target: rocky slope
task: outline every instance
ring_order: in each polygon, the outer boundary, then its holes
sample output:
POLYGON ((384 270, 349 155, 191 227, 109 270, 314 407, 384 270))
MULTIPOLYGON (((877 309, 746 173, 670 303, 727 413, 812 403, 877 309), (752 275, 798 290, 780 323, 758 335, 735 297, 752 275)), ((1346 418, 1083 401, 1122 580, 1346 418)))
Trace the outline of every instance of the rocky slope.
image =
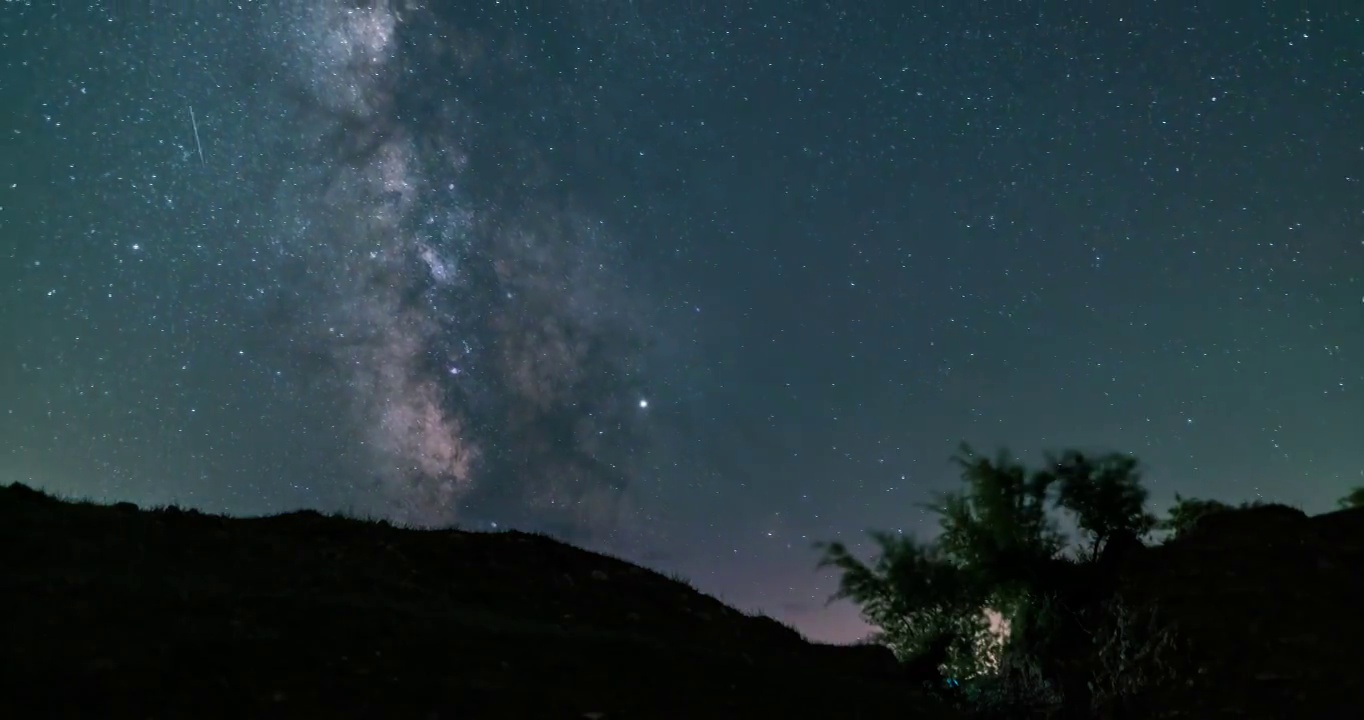
POLYGON ((61 501, 17 484, 0 491, 0 717, 200 718, 233 717, 424 718, 945 718, 953 715, 917 690, 885 649, 815 646, 771 619, 747 616, 681 583, 625 562, 530 534, 406 530, 389 525, 304 512, 254 519, 232 519, 173 509, 147 510, 61 501))

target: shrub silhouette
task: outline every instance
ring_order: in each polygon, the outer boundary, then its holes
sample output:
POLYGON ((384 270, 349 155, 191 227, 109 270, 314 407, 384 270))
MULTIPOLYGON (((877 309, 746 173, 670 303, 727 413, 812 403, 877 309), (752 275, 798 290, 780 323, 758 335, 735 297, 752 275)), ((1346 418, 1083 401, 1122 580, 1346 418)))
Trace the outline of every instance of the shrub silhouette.
MULTIPOLYGON (((1120 453, 1088 454, 1073 450, 1048 456, 1042 468, 1030 471, 1003 451, 985 458, 965 444, 955 458, 963 485, 924 506, 936 514, 942 531, 931 541, 883 531, 869 532, 879 551, 869 563, 854 556, 842 542, 817 543, 823 554, 819 565, 837 568, 841 574, 834 599, 851 599, 879 631, 877 638, 915 669, 915 678, 937 668, 936 691, 975 718, 1062 717, 1155 717, 1170 697, 1195 702, 1195 677, 1219 670, 1206 653, 1226 636, 1233 643, 1244 639, 1240 630, 1224 628, 1193 612, 1219 613, 1220 599, 1202 607, 1177 588, 1189 584, 1223 593, 1226 582, 1193 571, 1205 558, 1229 556, 1251 547, 1268 554, 1296 552, 1294 544, 1265 545, 1244 539, 1287 533, 1306 515, 1298 509, 1259 500, 1236 504, 1176 495, 1174 507, 1160 520, 1146 509, 1147 496, 1136 459, 1120 453), (1168 542, 1194 532, 1207 539, 1147 552, 1144 546, 1153 531, 1161 531, 1168 542), (997 612, 1007 633, 992 636, 985 611, 997 612), (1173 557, 1186 563, 1168 578, 1160 568, 1173 557), (1152 589, 1151 579, 1173 584, 1152 589)), ((1356 488, 1338 502, 1342 508, 1364 508, 1364 488, 1356 488)), ((1273 573, 1296 574, 1301 563, 1295 557, 1273 573)), ((1285 642, 1294 643, 1307 636, 1295 629, 1285 642)), ((1291 679, 1268 670, 1264 678, 1291 679)), ((1314 566, 1329 572, 1335 561, 1314 566)), ((1268 688, 1263 698, 1278 697, 1268 688)))
POLYGON ((1004 641, 990 632, 986 610, 997 612, 1009 630, 1007 645, 1015 651, 1042 652, 1058 633, 1057 623, 1063 623, 1055 601, 1060 589, 1076 586, 1075 567, 1099 559, 1106 549, 1141 541, 1158 523, 1144 507, 1148 492, 1141 486, 1136 458, 1118 453, 1090 456, 1074 449, 1048 458, 1045 469, 1030 471, 1001 449, 993 459, 979 455, 964 443, 955 458, 965 489, 942 494, 937 502, 924 506, 938 514, 942 533, 931 543, 896 533, 869 532, 880 551, 872 565, 866 565, 839 542, 817 543, 823 554, 819 567, 836 567, 841 573, 839 588, 831 600, 848 599, 858 603, 865 619, 880 630, 878 639, 904 658, 921 656, 935 639, 952 636, 951 649, 941 667, 951 678, 970 679, 996 669, 1006 650, 1004 641), (1048 512, 1052 507, 1066 511, 1082 536, 1078 560, 1064 555, 1071 543, 1048 512))

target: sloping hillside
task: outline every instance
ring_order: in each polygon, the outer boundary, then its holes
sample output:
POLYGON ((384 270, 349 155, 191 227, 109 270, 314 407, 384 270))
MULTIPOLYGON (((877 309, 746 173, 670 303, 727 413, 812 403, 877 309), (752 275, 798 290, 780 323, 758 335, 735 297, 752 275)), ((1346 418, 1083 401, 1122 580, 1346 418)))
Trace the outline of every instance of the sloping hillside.
POLYGON ((255 519, 232 519, 173 509, 154 510, 61 501, 17 484, 0 490, 0 667, 4 667, 0 717, 52 717, 603 718, 790 717, 941 718, 952 715, 918 693, 885 649, 814 646, 772 619, 749 617, 683 584, 637 566, 531 534, 412 530, 307 512, 255 519))

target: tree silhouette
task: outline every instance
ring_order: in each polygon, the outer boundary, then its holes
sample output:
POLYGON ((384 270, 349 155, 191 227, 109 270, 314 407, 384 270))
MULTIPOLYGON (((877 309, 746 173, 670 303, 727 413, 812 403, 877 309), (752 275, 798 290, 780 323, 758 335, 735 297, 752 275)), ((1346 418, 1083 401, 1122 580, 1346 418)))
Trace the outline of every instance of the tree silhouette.
MULTIPOLYGON (((959 638, 973 638, 981 629, 972 619, 972 610, 981 607, 982 596, 972 576, 935 546, 901 534, 874 531, 868 534, 881 549, 873 565, 865 565, 840 542, 816 544, 825 551, 819 567, 837 567, 841 572, 839 588, 830 601, 847 598, 859 604, 863 618, 879 630, 872 639, 889 647, 902 659, 923 656, 950 635, 949 647, 960 644, 959 638)), ((947 662, 956 655, 949 651, 947 662)))
POLYGON ((1116 452, 1092 458, 1077 451, 1068 451, 1058 458, 1051 458, 1052 473, 1057 479, 1059 486, 1057 506, 1071 511, 1082 534, 1089 542, 1084 549, 1091 558, 1098 558, 1107 543, 1115 537, 1141 538, 1147 536, 1157 525, 1157 518, 1144 508, 1149 493, 1140 483, 1141 478, 1136 458, 1116 452))
POLYGON ((840 542, 816 544, 825 552, 819 567, 833 566, 842 571, 839 588, 831 600, 847 598, 859 604, 864 619, 881 630, 878 639, 904 658, 918 656, 948 633, 953 639, 944 667, 956 677, 970 677, 988 669, 990 654, 999 652, 998 642, 992 645, 985 610, 997 611, 1017 634, 1034 638, 1047 621, 1039 610, 1062 581, 1071 563, 1062 556, 1069 542, 1048 512, 1050 505, 1068 511, 1087 542, 1081 551, 1092 560, 1115 538, 1141 539, 1157 522, 1144 508, 1145 495, 1134 457, 1112 453, 1091 458, 1073 449, 1050 459, 1045 470, 1031 472, 1002 450, 992 459, 977 454, 965 443, 955 457, 965 489, 942 494, 935 503, 924 506, 939 515, 941 533, 933 542, 922 542, 898 533, 869 532, 880 551, 872 565, 864 564, 840 542))
POLYGON ((1212 513, 1221 512, 1233 509, 1231 505, 1214 500, 1181 497, 1177 492, 1175 498, 1175 505, 1170 508, 1168 517, 1158 523, 1158 529, 1169 531, 1172 539, 1185 535, 1193 528, 1200 518, 1212 513))
POLYGON ((1343 509, 1364 508, 1364 485, 1353 489, 1344 497, 1338 501, 1339 506, 1343 509))

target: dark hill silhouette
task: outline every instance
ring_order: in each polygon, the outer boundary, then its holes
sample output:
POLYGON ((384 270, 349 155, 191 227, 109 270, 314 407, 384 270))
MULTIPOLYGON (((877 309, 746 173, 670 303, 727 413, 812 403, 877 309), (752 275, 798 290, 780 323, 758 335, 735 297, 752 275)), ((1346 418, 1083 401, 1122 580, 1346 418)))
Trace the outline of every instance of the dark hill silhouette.
MULTIPOLYGON (((275 718, 951 718, 965 715, 924 694, 916 663, 898 664, 885 648, 814 645, 774 620, 742 614, 676 580, 628 563, 532 534, 405 530, 381 523, 302 512, 255 519, 233 519, 174 509, 153 510, 62 501, 19 484, 0 488, 0 717, 275 718)), ((1105 702, 1062 705, 1037 712, 999 706, 979 717, 1238 718, 1355 717, 1364 705, 1364 619, 1364 507, 1310 517, 1283 506, 1258 506, 1211 513, 1163 545, 1114 543, 1099 562, 1075 573, 1060 597, 1082 634, 1057 640, 1058 670, 1105 702)))
POLYGON ((1127 557, 1120 572, 1119 592, 1128 610, 1169 630, 1173 651, 1143 670, 1165 678, 1132 698, 1149 711, 1144 717, 1258 718, 1359 717, 1364 713, 1364 617, 1364 507, 1309 516, 1291 507, 1268 505, 1217 512, 1200 519, 1189 533, 1127 557))
POLYGON ((816 645, 772 619, 745 615, 682 583, 641 567, 532 534, 423 531, 306 511, 261 518, 227 518, 171 508, 154 510, 63 501, 18 484, 0 488, 0 717, 203 718, 230 717, 424 718, 954 718, 883 648, 816 645))
POLYGON ((1225 509, 1199 518, 1188 531, 1157 546, 1129 545, 1101 562, 1076 569, 1053 603, 1065 617, 1077 621, 1060 625, 1049 651, 1055 673, 1053 687, 1086 689, 1064 694, 1046 706, 1024 713, 1016 705, 974 714, 983 718, 1101 718, 1153 720, 1164 718, 1242 718, 1259 720, 1360 717, 1364 709, 1364 625, 1364 507, 1311 516, 1278 504, 1225 509))

